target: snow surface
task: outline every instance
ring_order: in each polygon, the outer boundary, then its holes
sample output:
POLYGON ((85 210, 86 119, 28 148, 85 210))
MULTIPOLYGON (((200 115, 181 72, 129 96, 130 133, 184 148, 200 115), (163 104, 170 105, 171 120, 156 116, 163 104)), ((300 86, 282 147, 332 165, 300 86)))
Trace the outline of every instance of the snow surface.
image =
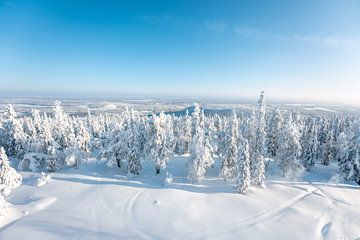
POLYGON ((247 195, 234 194, 232 183, 222 181, 217 176, 220 164, 217 159, 215 167, 208 170, 206 179, 199 184, 190 184, 186 177, 186 157, 175 157, 170 161, 167 169, 159 176, 155 176, 154 169, 151 163, 147 163, 141 176, 127 177, 123 169, 109 168, 103 163, 90 162, 78 169, 70 169, 50 174, 52 180, 38 188, 36 182, 41 175, 40 173, 21 172, 23 178, 23 184, 8 196, 9 207, 7 216, 0 218, 0 239, 154 239, 354 239, 360 237, 360 187, 355 184, 344 182, 337 174, 337 165, 323 166, 317 164, 312 173, 306 173, 298 179, 287 180, 280 177, 281 173, 274 163, 270 163, 264 188, 253 188, 247 195), (172 174, 172 181, 166 181, 166 171, 172 174))

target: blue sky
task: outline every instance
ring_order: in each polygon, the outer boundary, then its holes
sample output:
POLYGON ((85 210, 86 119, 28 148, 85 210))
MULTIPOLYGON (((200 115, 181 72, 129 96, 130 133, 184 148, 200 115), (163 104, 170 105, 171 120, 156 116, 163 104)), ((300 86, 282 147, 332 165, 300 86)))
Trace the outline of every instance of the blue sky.
POLYGON ((360 1, 303 0, 299 1, 200 1, 168 1, 66 1, 50 0, 9 1, 0 0, 0 92, 14 94, 42 94, 56 95, 67 94, 77 96, 95 95, 100 96, 120 96, 124 95, 147 96, 254 98, 263 89, 271 99, 287 101, 327 101, 360 104, 360 1))

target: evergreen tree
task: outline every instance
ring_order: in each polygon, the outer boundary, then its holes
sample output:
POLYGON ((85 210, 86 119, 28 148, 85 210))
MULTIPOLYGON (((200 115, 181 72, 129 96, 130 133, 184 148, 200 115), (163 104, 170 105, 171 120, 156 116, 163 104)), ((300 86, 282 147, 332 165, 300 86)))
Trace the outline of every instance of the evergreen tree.
POLYGON ((242 194, 245 194, 248 189, 250 188, 251 184, 250 162, 249 145, 247 139, 244 139, 239 142, 241 142, 240 151, 240 157, 237 162, 236 173, 236 182, 235 191, 242 194))
POLYGON ((266 122, 265 121, 265 117, 266 109, 264 92, 262 92, 259 99, 258 104, 258 110, 256 116, 256 132, 254 146, 254 153, 253 158, 251 164, 251 174, 254 186, 258 186, 263 184, 265 179, 265 142, 266 138, 265 127, 266 122))
POLYGON ((16 170, 11 167, 10 166, 8 158, 5 152, 4 148, 1 147, 0 150, 0 194, 7 196, 14 189, 20 186, 22 181, 22 176, 16 172, 16 170))
POLYGON ((293 123, 292 118, 292 114, 289 114, 286 119, 283 127, 279 137, 279 148, 276 155, 278 160, 279 166, 283 173, 283 176, 287 175, 291 177, 295 176, 302 170, 302 166, 300 162, 299 158, 301 154, 300 135, 298 128, 293 123))
POLYGON ((239 129, 237 117, 235 111, 233 111, 231 118, 229 122, 228 128, 226 132, 225 139, 225 146, 223 158, 220 175, 224 180, 230 180, 234 179, 235 175, 236 169, 235 169, 238 157, 238 140, 239 136, 238 127, 239 129))
POLYGON ((307 171, 310 171, 313 166, 314 166, 317 152, 318 150, 319 143, 317 139, 317 129, 315 125, 315 121, 314 119, 310 119, 309 126, 307 131, 305 134, 306 137, 304 146, 303 163, 304 166, 307 171))
POLYGON ((281 112, 280 109, 277 108, 273 113, 269 124, 268 144, 266 145, 268 146, 267 151, 270 157, 275 157, 276 155, 277 149, 279 148, 278 143, 278 137, 280 130, 281 132, 281 127, 283 123, 283 117, 281 112))
POLYGON ((135 114, 134 110, 132 108, 127 124, 128 127, 127 132, 127 142, 128 140, 127 149, 127 170, 128 174, 132 174, 139 175, 141 170, 142 170, 141 161, 141 156, 140 133, 138 127, 137 121, 137 117, 135 114))
POLYGON ((3 124, 3 133, 1 137, 2 139, 2 144, 5 148, 9 156, 20 158, 24 155, 25 151, 24 145, 25 145, 26 140, 26 136, 23 129, 23 126, 19 119, 17 119, 17 115, 13 107, 10 104, 6 107, 5 112, 5 120, 3 124))
POLYGON ((166 168, 166 165, 173 152, 172 141, 172 136, 168 133, 172 130, 169 130, 169 126, 167 123, 167 119, 164 113, 163 112, 158 116, 153 116, 153 126, 151 126, 149 134, 149 138, 147 142, 147 147, 148 157, 155 162, 156 175, 160 174, 160 168, 166 168))
POLYGON ((327 135, 326 144, 324 154, 324 158, 322 160, 322 164, 325 165, 329 165, 332 160, 333 160, 335 156, 334 155, 335 151, 334 150, 335 146, 334 143, 334 139, 332 131, 329 131, 327 135))
POLYGON ((207 162, 208 163, 213 161, 212 154, 212 148, 209 142, 205 137, 204 126, 204 121, 203 114, 200 109, 199 105, 195 105, 195 109, 193 115, 192 115, 194 127, 194 131, 193 136, 191 147, 191 158, 189 164, 189 173, 188 178, 193 182, 198 182, 203 179, 206 171, 207 162))

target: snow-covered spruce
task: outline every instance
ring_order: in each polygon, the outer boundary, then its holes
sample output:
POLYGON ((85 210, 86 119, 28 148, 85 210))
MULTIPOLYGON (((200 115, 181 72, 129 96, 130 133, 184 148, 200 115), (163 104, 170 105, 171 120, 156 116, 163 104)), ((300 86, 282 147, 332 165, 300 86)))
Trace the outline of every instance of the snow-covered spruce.
POLYGON ((293 121, 291 112, 286 118, 279 137, 279 148, 276 154, 280 169, 282 170, 283 176, 294 177, 300 173, 303 169, 302 165, 300 161, 301 150, 300 139, 300 133, 298 128, 293 121))
POLYGON ((262 92, 258 101, 258 109, 256 113, 256 125, 255 123, 256 129, 254 143, 253 154, 251 162, 251 174, 252 184, 255 186, 259 186, 263 184, 265 179, 265 143, 266 139, 265 124, 266 124, 265 119, 266 109, 264 92, 262 92))
POLYGON ((306 170, 310 171, 313 166, 314 166, 316 158, 319 145, 319 143, 317 139, 317 131, 314 119, 309 119, 308 122, 308 128, 307 132, 305 132, 304 148, 303 149, 304 152, 302 157, 303 159, 303 164, 306 170))
POLYGON ((248 140, 243 138, 240 142, 239 155, 241 156, 237 159, 236 168, 236 183, 235 190, 236 192, 244 194, 250 188, 251 184, 250 162, 249 146, 248 141, 248 140))
POLYGON ((20 186, 22 181, 22 176, 16 172, 16 170, 11 167, 7 156, 3 147, 1 147, 0 150, 0 194, 6 196, 10 194, 12 190, 20 186))
POLYGON ((230 180, 234 179, 236 170, 236 164, 238 161, 238 149, 239 129, 237 117, 235 111, 233 111, 232 114, 231 118, 229 122, 228 127, 225 134, 225 138, 224 153, 222 157, 223 158, 222 163, 220 174, 220 178, 221 177, 225 180, 230 180))
POLYGON ((169 159, 172 155, 174 150, 173 147, 173 138, 171 125, 168 124, 168 119, 162 111, 159 116, 153 116, 148 128, 147 136, 147 140, 145 148, 147 153, 147 158, 153 160, 155 165, 156 174, 160 174, 160 168, 166 169, 166 164, 169 159))
POLYGON ((192 116, 194 125, 194 130, 193 137, 191 145, 191 158, 189 164, 189 173, 188 177, 190 181, 194 182, 198 182, 205 177, 206 167, 210 165, 213 161, 213 150, 208 140, 205 136, 204 127, 204 113, 200 109, 199 105, 195 105, 195 109, 192 116))

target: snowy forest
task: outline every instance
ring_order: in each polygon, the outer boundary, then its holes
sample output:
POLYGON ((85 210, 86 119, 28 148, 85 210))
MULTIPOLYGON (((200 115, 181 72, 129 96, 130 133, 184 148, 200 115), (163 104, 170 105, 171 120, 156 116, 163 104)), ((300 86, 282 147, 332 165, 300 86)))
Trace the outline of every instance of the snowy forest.
POLYGON ((93 115, 90 111, 86 117, 70 116, 65 113, 59 101, 55 101, 52 115, 33 110, 31 116, 19 118, 12 105, 8 105, 0 122, 0 139, 2 147, 0 153, 0 201, 5 201, 4 198, 21 183, 21 177, 14 168, 22 171, 45 172, 54 172, 64 168, 79 168, 91 154, 96 154, 97 159, 106 159, 107 166, 117 168, 125 168, 129 176, 141 174, 143 161, 152 161, 154 168, 154 176, 165 170, 174 155, 189 155, 189 161, 186 166, 190 183, 198 183, 203 179, 208 168, 212 168, 215 161, 221 161, 220 177, 234 185, 235 192, 245 194, 250 187, 263 185, 268 161, 276 161, 284 177, 294 178, 303 171, 311 171, 317 161, 326 166, 335 161, 343 177, 348 181, 354 181, 360 184, 360 162, 359 158, 360 148, 360 118, 353 116, 329 115, 305 115, 298 112, 277 108, 271 111, 266 110, 264 93, 262 93, 253 112, 238 112, 234 111, 230 114, 206 114, 198 104, 194 104, 194 111, 180 116, 163 113, 143 114, 132 109, 127 109, 115 115, 93 115))

